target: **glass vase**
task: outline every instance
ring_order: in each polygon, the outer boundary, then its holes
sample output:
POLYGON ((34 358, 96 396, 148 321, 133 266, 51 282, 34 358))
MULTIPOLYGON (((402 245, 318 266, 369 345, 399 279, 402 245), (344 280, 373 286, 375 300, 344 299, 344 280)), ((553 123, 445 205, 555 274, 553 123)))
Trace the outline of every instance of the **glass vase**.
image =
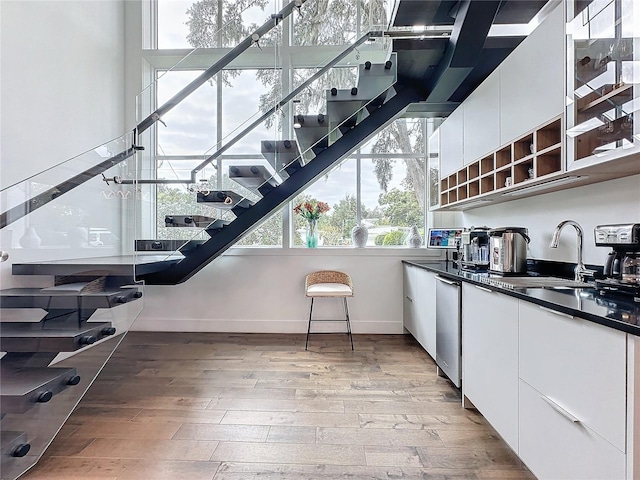
POLYGON ((307 220, 306 237, 306 244, 307 248, 316 248, 318 245, 318 233, 317 220, 307 220))

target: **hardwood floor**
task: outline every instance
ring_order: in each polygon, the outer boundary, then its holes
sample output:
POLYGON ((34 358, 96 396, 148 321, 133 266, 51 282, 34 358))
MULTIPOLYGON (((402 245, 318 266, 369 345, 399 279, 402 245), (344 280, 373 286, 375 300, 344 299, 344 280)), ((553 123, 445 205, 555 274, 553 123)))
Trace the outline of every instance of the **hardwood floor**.
POLYGON ((435 364, 410 335, 355 335, 355 352, 351 352, 347 336, 313 335, 308 353, 304 351, 304 336, 290 335, 171 333, 130 332, 38 464, 22 479, 81 480, 211 480, 347 478, 358 479, 408 478, 494 480, 535 478, 478 413, 461 408, 459 392, 447 380, 436 376, 435 364))

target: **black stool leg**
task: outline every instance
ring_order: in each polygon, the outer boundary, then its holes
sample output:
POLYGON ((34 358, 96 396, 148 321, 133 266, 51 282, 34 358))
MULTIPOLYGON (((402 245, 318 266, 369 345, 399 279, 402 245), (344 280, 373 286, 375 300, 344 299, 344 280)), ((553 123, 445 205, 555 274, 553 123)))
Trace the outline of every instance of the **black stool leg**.
POLYGON ((313 303, 314 299, 315 298, 311 297, 310 308, 309 318, 307 336, 306 335, 305 352, 308 348, 308 343, 310 332, 310 327, 312 319, 312 315, 313 303))
POLYGON ((344 300, 344 304, 346 319, 348 334, 350 339, 352 351, 354 350, 352 335, 349 316, 347 298, 345 297, 342 299, 344 300))

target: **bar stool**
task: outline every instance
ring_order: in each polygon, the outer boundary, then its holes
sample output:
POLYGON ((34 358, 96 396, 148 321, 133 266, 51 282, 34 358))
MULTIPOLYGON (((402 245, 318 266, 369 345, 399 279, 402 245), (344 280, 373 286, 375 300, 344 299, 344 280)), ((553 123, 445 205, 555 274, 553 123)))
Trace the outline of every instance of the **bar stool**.
MULTIPOLYGON (((347 331, 351 344, 352 351, 354 350, 347 302, 347 297, 353 297, 353 284, 351 278, 348 274, 337 271, 325 270, 315 272, 307 275, 305 283, 305 296, 311 298, 310 307, 308 328, 305 346, 306 351, 308 348, 308 344, 311 327, 311 323, 315 321, 325 321, 329 322, 342 321, 346 321, 347 331), (312 319, 313 306, 315 298, 342 298, 344 306, 345 316, 345 320, 317 319, 312 319)), ((343 333, 341 332, 330 332, 333 333, 343 333)))

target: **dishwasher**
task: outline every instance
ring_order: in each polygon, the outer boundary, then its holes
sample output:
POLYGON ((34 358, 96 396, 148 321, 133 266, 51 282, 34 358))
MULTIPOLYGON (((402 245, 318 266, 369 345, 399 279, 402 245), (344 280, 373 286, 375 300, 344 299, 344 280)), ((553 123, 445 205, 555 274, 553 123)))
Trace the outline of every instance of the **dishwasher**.
POLYGON ((435 275, 436 281, 436 361, 439 376, 443 374, 459 389, 461 384, 461 282, 435 275))

